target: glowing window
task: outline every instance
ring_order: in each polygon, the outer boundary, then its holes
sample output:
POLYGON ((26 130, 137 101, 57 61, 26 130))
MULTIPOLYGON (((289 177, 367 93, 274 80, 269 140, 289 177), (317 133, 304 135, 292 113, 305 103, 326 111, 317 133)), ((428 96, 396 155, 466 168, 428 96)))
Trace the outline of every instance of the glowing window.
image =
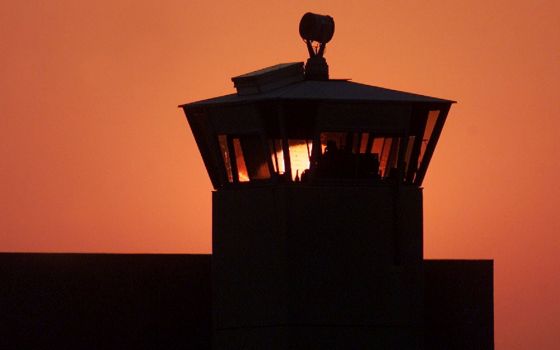
POLYGON ((288 143, 290 155, 290 166, 292 174, 292 180, 297 181, 301 180, 302 176, 304 176, 304 172, 309 169, 310 165, 310 160, 312 148, 312 143, 310 140, 294 139, 289 139, 288 143))
POLYGON ((249 174, 246 167, 245 160, 242 149, 240 139, 238 138, 234 138, 233 141, 234 152, 236 161, 238 178, 240 182, 248 182, 249 180, 249 174))

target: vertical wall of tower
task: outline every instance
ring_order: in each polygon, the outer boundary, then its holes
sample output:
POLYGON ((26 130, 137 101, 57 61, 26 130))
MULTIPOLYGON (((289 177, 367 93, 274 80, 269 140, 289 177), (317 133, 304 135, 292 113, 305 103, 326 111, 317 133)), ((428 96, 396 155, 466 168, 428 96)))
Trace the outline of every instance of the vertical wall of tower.
POLYGON ((213 193, 213 289, 214 349, 306 349, 315 348, 346 349, 377 344, 385 349, 420 348, 422 315, 422 196, 419 187, 382 184, 375 186, 343 185, 339 186, 285 185, 220 190, 213 193))

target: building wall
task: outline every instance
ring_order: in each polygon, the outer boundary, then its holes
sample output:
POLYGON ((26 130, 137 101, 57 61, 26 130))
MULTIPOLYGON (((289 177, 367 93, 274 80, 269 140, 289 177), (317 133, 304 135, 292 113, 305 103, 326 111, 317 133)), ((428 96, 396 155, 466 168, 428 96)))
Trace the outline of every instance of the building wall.
POLYGON ((15 254, 1 253, 0 258, 0 349, 106 349, 110 348, 133 349, 206 349, 211 348, 210 291, 210 255, 44 254, 15 254))
MULTIPOLYGON (((69 349, 211 349, 211 255, 39 254, 22 254, 0 253, 0 349, 69 349)), ((470 349, 485 350, 494 348, 493 319, 493 262, 486 260, 424 260, 424 326, 416 331, 424 334, 424 349, 470 349)), ((296 328, 285 325, 279 327, 247 332, 265 349, 283 345, 282 340, 289 339, 303 347, 328 349, 342 338, 353 338, 357 348, 371 348, 375 345, 385 349, 395 334, 395 329, 390 327, 373 329, 340 328, 335 333, 331 327, 296 328)), ((230 332, 221 336, 235 344, 248 334, 230 332)), ((340 295, 351 294, 352 290, 341 288, 340 295)))
POLYGON ((451 349, 460 350, 474 349, 481 350, 494 349, 493 260, 425 260, 424 264, 425 284, 425 339, 426 349, 437 350, 451 349))

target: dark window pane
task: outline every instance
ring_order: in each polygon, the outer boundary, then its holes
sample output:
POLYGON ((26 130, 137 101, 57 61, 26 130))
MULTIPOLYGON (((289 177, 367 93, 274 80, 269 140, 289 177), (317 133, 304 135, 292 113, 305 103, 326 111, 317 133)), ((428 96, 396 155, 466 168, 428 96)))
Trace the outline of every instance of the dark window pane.
POLYGON ((414 146, 414 142, 416 138, 415 136, 409 136, 409 138, 405 155, 404 164, 405 169, 404 173, 407 174, 411 166, 413 167, 416 166, 415 164, 411 165, 411 160, 412 151, 414 146))
POLYGON ((369 133, 366 132, 361 134, 360 145, 359 153, 363 153, 361 154, 368 153, 367 150, 367 149, 369 137, 369 133))
POLYGON ((439 110, 433 110, 428 113, 426 126, 424 132, 422 139, 420 151, 419 153, 418 164, 421 165, 422 163, 426 148, 433 132, 436 123, 439 116, 440 112, 439 110))
POLYGON ((228 182, 232 183, 233 181, 232 166, 231 167, 230 153, 228 149, 227 142, 227 135, 218 135, 220 151, 224 162, 228 182))
POLYGON ((285 173, 284 155, 283 150, 283 144, 281 139, 270 139, 269 141, 271 160, 273 165, 273 169, 279 176, 285 173))

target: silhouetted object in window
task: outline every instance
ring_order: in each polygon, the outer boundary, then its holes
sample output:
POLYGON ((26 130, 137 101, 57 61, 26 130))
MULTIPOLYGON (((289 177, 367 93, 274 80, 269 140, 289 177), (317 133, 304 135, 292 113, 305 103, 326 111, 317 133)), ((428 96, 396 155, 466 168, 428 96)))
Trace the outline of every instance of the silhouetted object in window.
POLYGON ((325 150, 318 163, 317 175, 321 178, 332 178, 339 177, 341 170, 342 163, 341 160, 341 153, 338 148, 336 142, 332 140, 328 140, 325 150))
POLYGON ((379 159, 378 154, 356 154, 346 145, 341 149, 339 149, 336 142, 332 140, 328 140, 324 154, 320 158, 317 165, 317 177, 321 178, 354 179, 379 179, 379 159))
POLYGON ((373 154, 359 154, 357 160, 357 172, 356 177, 360 179, 372 179, 379 180, 379 161, 378 154, 373 154))
POLYGON ((301 178, 301 182, 309 182, 310 169, 309 171, 309 169, 305 169, 302 173, 301 178))

